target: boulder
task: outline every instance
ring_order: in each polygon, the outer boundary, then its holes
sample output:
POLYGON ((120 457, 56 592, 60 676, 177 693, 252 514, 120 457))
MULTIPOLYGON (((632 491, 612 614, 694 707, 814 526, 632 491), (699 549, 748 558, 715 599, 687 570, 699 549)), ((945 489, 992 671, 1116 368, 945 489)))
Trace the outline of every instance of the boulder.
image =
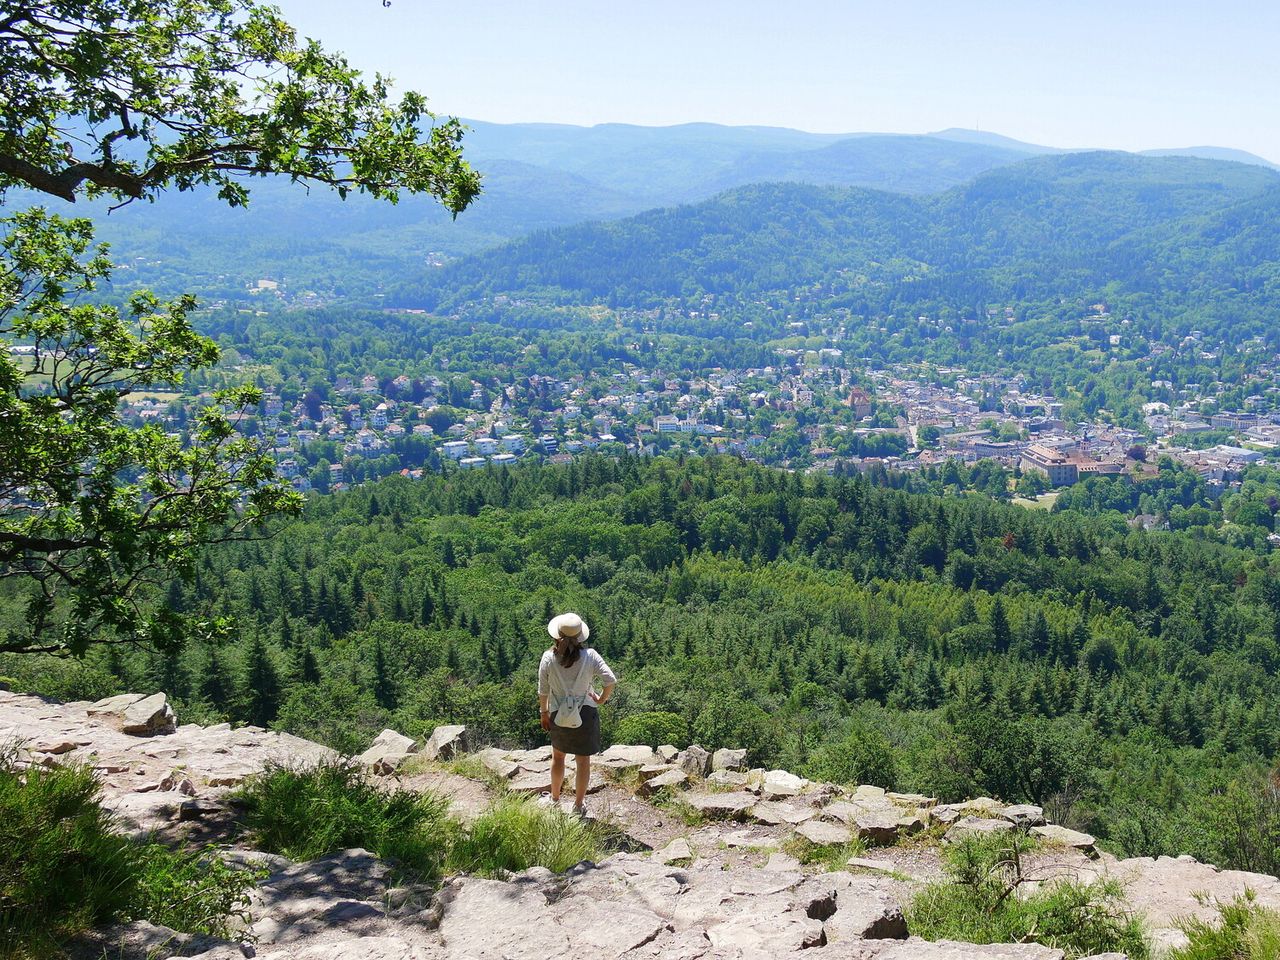
POLYGON ((814 844, 821 845, 841 844, 851 842, 853 835, 851 829, 845 825, 818 820, 809 820, 799 825, 796 829, 796 834, 814 844))
POLYGON ((682 789, 688 785, 689 779, 682 769, 672 768, 659 775, 643 781, 640 788, 640 792, 645 795, 651 795, 663 789, 682 789))
POLYGON ((805 790, 811 782, 786 771, 774 770, 766 773, 762 782, 762 793, 768 799, 773 799, 796 796, 805 790))
POLYGON ((707 784, 714 786, 746 787, 748 783, 748 778, 746 774, 738 771, 716 770, 706 777, 707 784))
POLYGON ((656 752, 664 763, 674 763, 680 751, 674 745, 661 745, 656 748, 656 752))
POLYGON ((740 818, 759 801, 753 793, 741 791, 739 792, 713 793, 707 794, 701 793, 687 794, 684 799, 687 804, 709 817, 716 818, 740 818))
POLYGON ((120 728, 123 733, 135 736, 151 736, 175 733, 177 724, 175 715, 164 693, 158 693, 135 701, 124 708, 119 714, 120 728))
POLYGON ((514 762, 503 757, 499 751, 493 750, 487 750, 481 756, 481 762, 487 771, 500 779, 509 780, 516 776, 520 769, 519 765, 514 762))
POLYGON ((889 802, 887 798, 887 791, 883 788, 871 785, 859 785, 853 793, 853 802, 871 805, 882 806, 889 802))
POLYGON ((178 821, 185 822, 203 819, 204 817, 225 812, 227 808, 216 801, 205 799, 190 799, 180 804, 178 811, 178 821))
POLYGON ((926 812, 920 811, 906 814, 899 818, 898 823, 898 831, 899 835, 907 834, 908 835, 923 831, 928 825, 928 817, 926 812))
POLYGON ((1046 821, 1041 807, 1031 804, 1019 804, 1003 807, 999 812, 1000 816, 1009 820, 1017 826, 1027 828, 1044 825, 1046 821))
POLYGON ((394 773, 417 749, 416 743, 410 738, 390 729, 384 729, 374 740, 370 747, 356 758, 359 764, 368 768, 377 775, 388 775, 394 773))
POLYGON ((675 762, 691 777, 706 777, 711 769, 711 754, 696 744, 691 744, 677 755, 675 762))
POLYGON ((896 811, 888 809, 882 810, 870 809, 856 814, 849 822, 849 826, 860 839, 875 845, 890 845, 896 841, 902 828, 902 819, 896 811))
POLYGON ((715 751, 712 757, 712 771, 724 770, 741 771, 746 768, 747 751, 743 749, 722 748, 715 751))
POLYGON ((1093 836, 1057 825, 1049 824, 1031 827, 1031 834, 1054 844, 1070 847, 1088 853, 1093 853, 1096 841, 1093 836))
POLYGON ((389 728, 383 730, 375 738, 366 754, 374 750, 380 750, 393 753, 411 753, 417 750, 416 742, 411 738, 389 728))
POLYGON ((422 749, 422 755, 429 760, 445 760, 453 758, 466 749, 467 729, 465 725, 456 724, 439 726, 435 728, 422 749))
POLYGON ((990 835, 1004 833, 1016 829, 1009 820, 966 816, 956 821, 943 836, 943 843, 951 843, 968 836, 990 835))

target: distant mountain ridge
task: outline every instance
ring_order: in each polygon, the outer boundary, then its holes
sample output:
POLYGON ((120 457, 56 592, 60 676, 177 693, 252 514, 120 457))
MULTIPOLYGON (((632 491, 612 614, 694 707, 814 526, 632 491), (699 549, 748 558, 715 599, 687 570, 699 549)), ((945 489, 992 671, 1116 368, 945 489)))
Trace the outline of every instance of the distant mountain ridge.
POLYGON ((669 298, 726 297, 742 301, 812 287, 855 296, 889 310, 899 296, 915 302, 932 297, 974 303, 993 297, 1017 298, 1075 296, 1113 284, 1131 292, 1190 294, 1204 286, 1225 298, 1256 298, 1280 272, 1280 233, 1271 214, 1280 200, 1280 174, 1262 167, 1185 157, 1145 157, 1122 152, 1044 154, 984 173, 945 193, 923 196, 848 188, 779 183, 740 187, 700 204, 651 211, 626 220, 588 224, 545 232, 460 261, 433 276, 422 296, 425 305, 447 309, 495 295, 548 297, 554 301, 649 306, 669 298))
MULTIPOLYGON (((725 192, 761 183, 791 183, 825 187, 859 187, 917 196, 939 195, 989 173, 1044 156, 1082 155, 981 132, 954 129, 928 134, 817 134, 782 128, 687 124, 669 127, 644 127, 621 124, 581 127, 553 124, 495 124, 471 120, 464 153, 485 176, 485 192, 456 222, 428 199, 407 197, 395 207, 355 196, 343 204, 324 190, 310 193, 281 180, 253 181, 250 207, 231 211, 208 194, 164 196, 153 205, 132 204, 107 217, 105 204, 79 204, 73 213, 94 215, 121 261, 163 261, 162 277, 136 275, 135 279, 166 288, 180 276, 197 289, 235 291, 257 276, 285 277, 294 284, 346 297, 376 290, 386 277, 420 274, 428 262, 477 253, 535 232, 595 221, 614 221, 651 210, 704 201, 725 192)), ((1275 167, 1251 155, 1214 148, 1192 148, 1222 158, 1243 159, 1258 169, 1275 167)))

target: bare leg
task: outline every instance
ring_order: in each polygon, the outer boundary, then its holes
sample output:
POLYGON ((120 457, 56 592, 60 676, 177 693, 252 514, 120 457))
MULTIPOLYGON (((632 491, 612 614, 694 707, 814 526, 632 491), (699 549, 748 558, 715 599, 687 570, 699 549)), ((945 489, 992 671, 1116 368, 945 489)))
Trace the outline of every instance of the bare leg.
POLYGON ((586 791, 589 784, 591 755, 575 755, 575 806, 580 808, 584 806, 586 791))
POLYGON ((565 766, 566 754, 557 749, 553 748, 553 753, 551 769, 551 783, 550 792, 553 801, 558 803, 560 798, 561 790, 565 775, 565 766))

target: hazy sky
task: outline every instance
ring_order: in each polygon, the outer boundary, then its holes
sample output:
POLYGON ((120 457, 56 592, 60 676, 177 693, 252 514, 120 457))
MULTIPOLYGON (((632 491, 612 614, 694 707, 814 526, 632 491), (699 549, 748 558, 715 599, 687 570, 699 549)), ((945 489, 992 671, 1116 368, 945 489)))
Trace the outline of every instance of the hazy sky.
POLYGON ((785 126, 820 132, 925 132, 953 126, 974 128, 1056 146, 1133 149, 1214 145, 1241 148, 1280 162, 1280 4, 1264 0, 1018 0, 932 0, 791 0, 787 3, 752 0, 450 0, 395 0, 385 9, 381 0, 276 0, 300 31, 348 54, 354 65, 386 74, 428 95, 436 112, 500 122, 671 124, 692 121, 785 126))

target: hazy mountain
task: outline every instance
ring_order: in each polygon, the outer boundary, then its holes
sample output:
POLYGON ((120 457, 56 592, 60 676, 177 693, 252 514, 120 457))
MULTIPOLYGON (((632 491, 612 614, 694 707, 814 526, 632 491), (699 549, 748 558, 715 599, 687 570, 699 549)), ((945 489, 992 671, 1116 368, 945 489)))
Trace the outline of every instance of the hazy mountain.
MULTIPOLYGON (((456 222, 430 200, 406 197, 397 207, 354 196, 344 204, 329 192, 271 180, 253 181, 250 207, 230 210, 207 192, 165 195, 153 204, 133 204, 106 217, 106 204, 79 204, 73 212, 94 215, 121 260, 165 260, 164 284, 187 277, 199 288, 214 281, 228 290, 253 277, 286 274, 307 285, 319 273, 323 289, 364 289, 373 275, 412 276, 437 255, 458 256, 479 252, 534 232, 586 222, 616 220, 649 210, 700 201, 751 184, 775 182, 876 189, 916 195, 940 194, 990 172, 1010 168, 1036 154, 1066 158, 1071 154, 977 131, 949 130, 922 136, 887 134, 815 134, 782 128, 688 124, 664 128, 611 124, 589 127, 548 124, 496 124, 472 121, 465 151, 485 176, 485 192, 456 222)), ((1251 155, 1220 151, 1231 158, 1251 155)))
POLYGON ((1065 148, 1060 148, 1033 144, 990 132, 960 128, 949 128, 927 134, 932 138, 999 148, 1032 155, 1071 152, 1065 148))
POLYGON ((1280 166, 1258 155, 1245 151, 1236 149, 1210 146, 1198 146, 1174 149, 1159 149, 1140 151, 1143 156, 1186 156, 1243 163, 1261 166, 1280 171, 1280 166))
POLYGON ((1263 214, 1280 198, 1280 175, 1257 166, 1181 157, 1160 158, 1101 152, 1041 156, 982 174, 965 185, 935 196, 914 196, 859 189, 773 183, 739 188, 698 204, 647 212, 634 218, 549 231, 458 262, 435 276, 427 303, 453 304, 499 293, 573 301, 644 305, 671 297, 724 296, 744 298, 816 285, 890 299, 909 287, 917 296, 1071 296, 1111 283, 1169 290, 1203 279, 1214 263, 1232 259, 1231 245, 1247 241, 1275 256, 1280 229, 1263 214), (1225 226, 1244 204, 1249 228, 1225 226))

